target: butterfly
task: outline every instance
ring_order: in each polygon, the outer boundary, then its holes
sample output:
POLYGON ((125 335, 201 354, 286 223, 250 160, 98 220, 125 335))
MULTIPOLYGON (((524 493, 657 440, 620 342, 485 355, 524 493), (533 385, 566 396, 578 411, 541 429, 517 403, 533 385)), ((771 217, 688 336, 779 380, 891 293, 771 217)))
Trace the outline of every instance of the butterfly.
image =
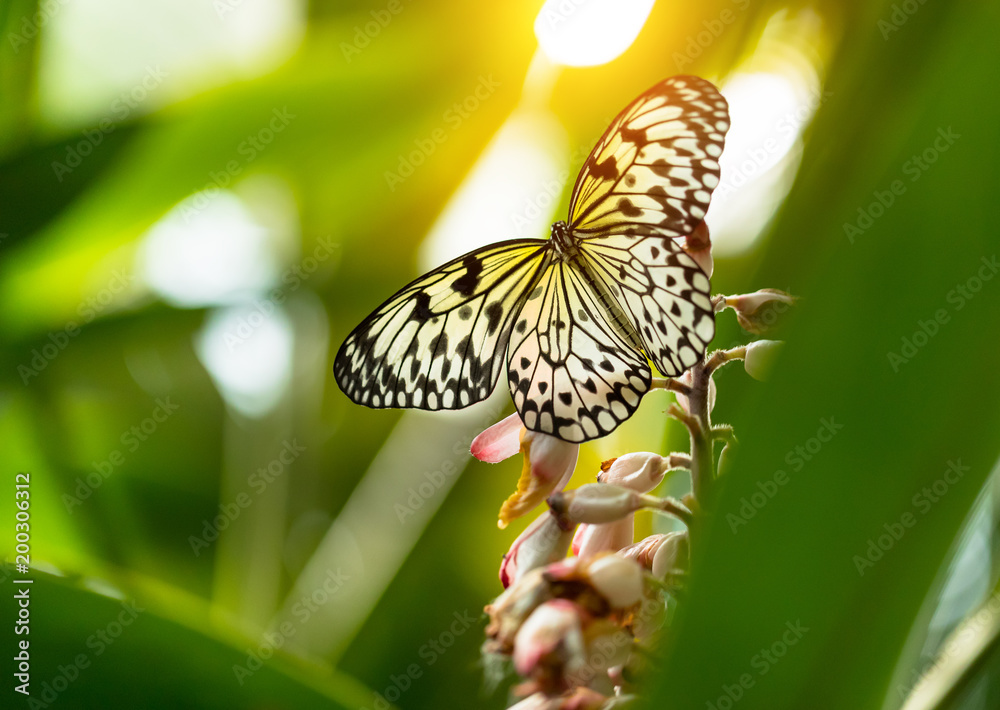
POLYGON ((511 396, 526 428, 577 443, 607 435, 633 414, 651 384, 650 359, 661 374, 675 377, 698 362, 716 332, 708 277, 678 243, 704 220, 713 189, 719 184, 721 155, 729 122, 727 102, 710 82, 694 76, 676 76, 656 84, 629 104, 612 122, 583 165, 572 192, 568 220, 554 223, 549 239, 515 239, 486 246, 459 257, 409 283, 372 312, 343 342, 333 365, 339 387, 354 402, 374 408, 460 409, 487 398, 505 367, 511 396))

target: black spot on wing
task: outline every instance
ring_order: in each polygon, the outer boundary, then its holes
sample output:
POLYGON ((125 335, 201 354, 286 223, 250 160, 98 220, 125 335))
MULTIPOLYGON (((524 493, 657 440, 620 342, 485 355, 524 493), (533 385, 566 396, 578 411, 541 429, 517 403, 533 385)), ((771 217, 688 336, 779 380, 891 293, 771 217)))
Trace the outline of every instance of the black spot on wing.
POLYGON ((412 318, 420 322, 426 322, 435 313, 429 308, 430 300, 430 295, 425 292, 419 292, 414 296, 415 305, 412 318))
POLYGON ((462 263, 466 271, 463 275, 454 281, 452 285, 452 289, 464 296, 469 296, 474 292, 479 283, 483 267, 482 261, 474 255, 470 254, 465 257, 462 263))
POLYGON ((644 145, 647 141, 647 132, 645 128, 637 129, 628 128, 627 126, 623 125, 619 130, 619 134, 623 142, 628 142, 637 145, 644 145))
POLYGON ((617 207, 622 214, 628 217, 637 217, 642 214, 642 210, 635 206, 630 199, 623 197, 619 199, 617 207))
POLYGON ((595 178, 613 181, 618 180, 618 170, 616 162, 614 158, 609 156, 603 162, 596 164, 591 168, 590 173, 595 178))
POLYGON ((487 325, 487 332, 491 335, 495 333, 501 322, 503 317, 503 306, 498 302, 493 302, 486 307, 484 312, 488 320, 487 325))

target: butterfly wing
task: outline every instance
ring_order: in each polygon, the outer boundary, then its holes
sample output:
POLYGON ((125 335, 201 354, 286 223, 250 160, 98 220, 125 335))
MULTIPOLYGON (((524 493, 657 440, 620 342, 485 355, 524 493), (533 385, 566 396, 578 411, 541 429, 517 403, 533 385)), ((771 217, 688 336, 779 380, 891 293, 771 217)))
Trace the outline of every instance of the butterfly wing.
POLYGON ((580 245, 580 257, 588 274, 610 293, 615 303, 611 308, 620 307, 636 332, 643 349, 664 376, 677 376, 695 364, 705 351, 715 332, 714 310, 711 302, 709 279, 694 260, 672 239, 621 232, 588 239, 580 245))
POLYGON ((636 233, 654 233, 667 237, 687 236, 704 219, 712 192, 719 183, 720 171, 718 160, 723 150, 725 134, 729 127, 728 105, 714 85, 698 77, 675 76, 656 85, 641 95, 616 117, 587 159, 575 185, 571 200, 569 225, 574 235, 580 239, 624 229, 636 233))
POLYGON ((499 243, 468 253, 411 282, 376 309, 348 336, 335 358, 334 373, 339 386, 354 402, 374 408, 403 407, 430 410, 462 408, 488 397, 503 366, 506 347, 516 315, 550 259, 548 243, 540 240, 514 240, 499 243))
POLYGON ((651 373, 646 360, 605 317, 597 295, 584 273, 570 262, 554 260, 528 298, 518 315, 508 347, 509 357, 508 382, 515 406, 527 428, 553 435, 570 442, 580 442, 606 435, 631 416, 650 385, 651 373))

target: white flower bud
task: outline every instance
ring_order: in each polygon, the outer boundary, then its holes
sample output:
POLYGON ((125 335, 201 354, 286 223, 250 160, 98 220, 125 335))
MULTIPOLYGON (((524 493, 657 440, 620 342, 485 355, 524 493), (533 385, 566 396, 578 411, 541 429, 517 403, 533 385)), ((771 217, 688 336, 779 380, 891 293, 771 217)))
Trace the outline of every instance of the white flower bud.
POLYGON ((762 334, 774 328, 779 324, 782 315, 796 302, 797 298, 777 289, 762 289, 753 293, 727 297, 724 303, 736 311, 738 322, 743 329, 754 334, 762 334))
POLYGON ((669 470, 669 461, 658 454, 646 452, 638 452, 627 454, 604 462, 601 467, 602 471, 598 476, 598 481, 602 483, 619 485, 642 493, 646 493, 654 489, 663 479, 664 474, 669 470))
POLYGON ((553 513, 544 513, 525 529, 515 541, 501 563, 500 580, 505 588, 516 582, 528 571, 565 558, 573 537, 573 528, 563 529, 553 513))
POLYGON ((756 380, 765 381, 781 348, 784 344, 783 341, 760 340, 747 344, 744 362, 744 367, 747 373, 756 380))
POLYGON ((689 539, 686 531, 679 531, 666 534, 663 540, 657 548, 653 556, 651 568, 652 575, 658 579, 664 579, 669 573, 677 571, 686 571, 688 563, 689 545, 689 539))
POLYGON ((597 524, 608 523, 620 520, 625 516, 645 506, 655 504, 656 500, 630 489, 615 485, 603 483, 590 483, 573 490, 565 491, 555 494, 548 499, 549 506, 562 522, 564 527, 577 523, 597 524))
POLYGON ((641 600, 643 593, 643 584, 642 569, 638 563, 614 554, 608 554, 596 558, 587 564, 584 574, 590 583, 609 603, 614 609, 624 609, 632 606, 641 600))
POLYGON ((487 650, 500 653, 509 653, 513 645, 514 636, 526 618, 540 605, 552 597, 551 587, 545 575, 545 568, 536 568, 525 573, 490 604, 485 607, 485 612, 489 615, 490 621, 485 631, 486 635, 490 640, 487 650))

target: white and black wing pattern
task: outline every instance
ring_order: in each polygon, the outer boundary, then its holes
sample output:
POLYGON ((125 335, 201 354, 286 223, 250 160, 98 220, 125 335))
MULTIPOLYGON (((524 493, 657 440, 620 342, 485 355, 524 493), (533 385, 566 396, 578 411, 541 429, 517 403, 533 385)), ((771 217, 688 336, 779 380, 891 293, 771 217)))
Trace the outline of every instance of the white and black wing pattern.
POLYGON ((664 376, 677 376, 695 364, 704 353, 715 332, 715 318, 710 296, 710 281, 695 261, 671 238, 620 233, 591 238, 580 245, 580 254, 588 272, 601 282, 624 312, 637 333, 643 349, 664 376))
POLYGON ((607 435, 632 415, 651 383, 651 371, 645 358, 627 339, 627 334, 610 323, 586 274, 570 262, 554 260, 523 306, 517 318, 508 347, 509 357, 508 383, 517 410, 527 429, 551 434, 569 442, 581 442, 607 435))
POLYGON ((712 192, 719 183, 720 171, 719 160, 730 123, 726 101, 711 82, 692 76, 674 76, 654 86, 640 96, 615 118, 586 161, 574 187, 570 206, 569 227, 579 240, 610 232, 656 233, 666 237, 681 237, 691 233, 705 217, 712 192))
POLYGON ((462 408, 489 396, 504 365, 507 343, 517 312, 551 260, 548 242, 539 240, 515 240, 495 244, 466 254, 413 281, 382 304, 348 336, 335 358, 334 375, 342 391, 356 403, 375 408, 396 407, 433 410, 462 408))
POLYGON ((712 84, 696 77, 678 75, 650 88, 618 115, 585 162, 571 196, 569 224, 556 223, 553 240, 513 240, 471 252, 410 283, 375 310, 346 340, 335 358, 334 373, 340 388, 355 402, 372 407, 459 409, 488 397, 504 364, 515 405, 526 427, 576 443, 607 435, 633 414, 652 381, 647 355, 664 375, 677 376, 701 358, 715 331, 708 278, 673 239, 690 234, 705 217, 712 191, 719 183, 719 162, 729 124, 727 103, 712 84))

